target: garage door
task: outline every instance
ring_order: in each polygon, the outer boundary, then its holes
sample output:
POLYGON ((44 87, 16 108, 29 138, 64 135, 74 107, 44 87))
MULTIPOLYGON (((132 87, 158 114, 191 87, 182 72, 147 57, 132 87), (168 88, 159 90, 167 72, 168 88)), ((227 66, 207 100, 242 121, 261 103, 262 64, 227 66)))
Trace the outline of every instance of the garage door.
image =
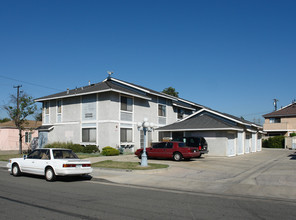
POLYGON ((227 156, 235 156, 236 154, 236 135, 234 134, 228 134, 228 143, 227 156))

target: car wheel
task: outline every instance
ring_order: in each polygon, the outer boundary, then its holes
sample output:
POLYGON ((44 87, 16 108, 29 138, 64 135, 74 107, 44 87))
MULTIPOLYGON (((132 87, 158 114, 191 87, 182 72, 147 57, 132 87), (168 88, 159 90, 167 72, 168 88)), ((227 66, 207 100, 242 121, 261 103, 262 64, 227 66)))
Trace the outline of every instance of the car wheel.
POLYGON ((182 154, 178 152, 176 152, 175 154, 174 152, 173 159, 176 161, 180 161, 182 158, 182 154))
POLYGON ((45 172, 45 176, 46 180, 50 182, 55 181, 56 177, 54 172, 52 168, 47 168, 45 172))
POLYGON ((21 174, 21 172, 19 166, 17 164, 13 164, 12 168, 12 172, 11 170, 13 176, 20 176, 21 174))

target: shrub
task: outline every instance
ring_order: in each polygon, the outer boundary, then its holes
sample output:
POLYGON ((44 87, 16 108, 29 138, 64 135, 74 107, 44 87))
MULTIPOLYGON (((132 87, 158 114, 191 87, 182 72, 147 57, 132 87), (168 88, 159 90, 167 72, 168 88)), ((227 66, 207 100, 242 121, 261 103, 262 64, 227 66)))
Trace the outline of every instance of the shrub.
POLYGON ((266 140, 263 141, 262 146, 266 148, 284 148, 285 141, 285 137, 283 136, 274 136, 276 137, 271 137, 266 140))
POLYGON ((67 146, 67 148, 72 150, 72 151, 76 153, 81 152, 83 152, 84 148, 84 147, 78 144, 71 144, 67 146))
POLYGON ((102 149, 102 153, 101 154, 105 156, 112 156, 119 155, 120 151, 119 153, 119 150, 116 149, 109 146, 106 146, 108 147, 105 147, 102 149))
POLYGON ((99 151, 98 147, 95 145, 86 145, 83 149, 83 153, 95 153, 99 151))
POLYGON ((290 133, 290 137, 292 137, 296 136, 296 133, 290 133))
POLYGON ((78 144, 74 144, 71 142, 66 142, 68 143, 62 142, 55 142, 45 145, 45 148, 61 148, 70 149, 74 152, 76 153, 79 152, 83 152, 84 147, 78 144))

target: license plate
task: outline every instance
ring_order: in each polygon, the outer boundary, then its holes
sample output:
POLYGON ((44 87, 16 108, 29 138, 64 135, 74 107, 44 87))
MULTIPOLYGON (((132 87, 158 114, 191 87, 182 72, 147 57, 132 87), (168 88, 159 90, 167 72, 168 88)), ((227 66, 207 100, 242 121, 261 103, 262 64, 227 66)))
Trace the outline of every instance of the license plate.
POLYGON ((76 165, 77 168, 81 168, 83 166, 81 165, 76 165))

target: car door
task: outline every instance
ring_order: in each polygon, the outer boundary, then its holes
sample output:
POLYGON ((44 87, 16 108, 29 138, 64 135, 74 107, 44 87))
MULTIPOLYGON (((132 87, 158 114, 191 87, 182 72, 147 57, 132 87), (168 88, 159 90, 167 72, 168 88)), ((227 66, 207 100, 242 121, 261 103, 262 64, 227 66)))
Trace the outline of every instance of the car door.
POLYGON ((149 157, 153 157, 162 158, 164 153, 165 142, 163 142, 154 144, 153 145, 149 152, 149 157))
POLYGON ((40 149, 37 149, 32 152, 26 157, 24 159, 21 165, 22 172, 30 173, 35 174, 36 174, 36 168, 35 164, 36 160, 38 160, 40 156, 40 151, 41 153, 40 149))
POLYGON ((41 149, 40 152, 39 158, 35 160, 34 161, 34 170, 35 174, 42 175, 44 175, 45 171, 45 167, 49 164, 50 160, 50 154, 49 149, 41 149))
POLYGON ((163 157, 166 158, 171 158, 173 155, 173 151, 174 151, 173 147, 173 143, 172 142, 168 142, 165 144, 164 153, 163 157))

